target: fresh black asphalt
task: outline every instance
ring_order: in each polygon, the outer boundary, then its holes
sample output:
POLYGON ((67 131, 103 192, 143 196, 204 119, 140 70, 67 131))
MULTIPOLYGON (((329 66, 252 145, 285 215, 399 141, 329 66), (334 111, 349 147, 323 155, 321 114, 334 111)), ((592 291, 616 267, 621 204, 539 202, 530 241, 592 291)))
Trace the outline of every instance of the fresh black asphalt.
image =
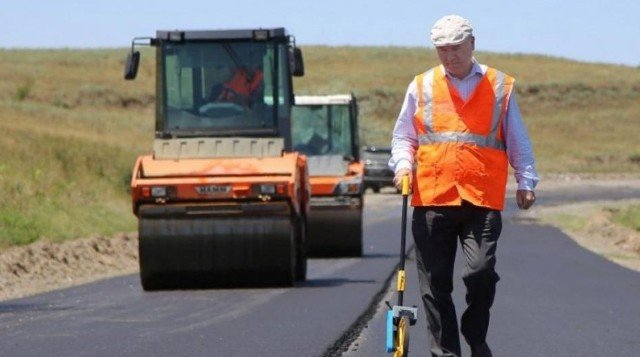
MULTIPOLYGON (((581 247, 556 228, 531 223, 529 219, 522 220, 515 207, 511 204, 505 211, 503 232, 498 244, 496 268, 501 278, 498 284, 488 339, 495 356, 630 356, 640 356, 640 273, 617 265, 581 247)), ((549 205, 590 200, 637 198, 640 194, 637 189, 626 187, 587 187, 579 189, 568 188, 558 192, 541 194, 538 204, 549 205)), ((377 312, 360 334, 359 338, 347 347, 342 356, 383 356, 385 345, 386 306, 380 302, 377 312)), ((417 305, 419 309, 419 321, 410 331, 410 356, 429 356, 424 311, 418 292, 415 263, 412 259, 407 265, 407 290, 405 294, 405 305, 417 305)), ((459 249, 457 256, 453 297, 460 317, 465 307, 464 294, 465 288, 461 279, 462 257, 459 249)), ((396 301, 395 284, 391 284, 386 297, 393 305, 396 301)), ((469 348, 463 343, 463 356, 470 356, 469 348)))
MULTIPOLYGON (((365 256, 361 258, 309 260, 309 281, 288 289, 219 289, 215 290, 142 292, 137 275, 125 276, 21 299, 0 302, 0 356, 316 356, 331 355, 384 356, 384 321, 379 318, 386 308, 372 303, 377 295, 388 290, 388 281, 398 261, 399 195, 387 194, 367 200, 365 219, 365 256)), ((504 230, 499 242, 497 268, 501 277, 494 306, 489 338, 496 356, 637 356, 640 349, 640 274, 618 266, 580 247, 556 229, 520 221, 511 206, 505 213, 504 230)), ((640 192, 634 189, 597 187, 587 192, 540 193, 540 204, 552 205, 570 201, 640 197, 640 192)), ((409 260, 406 302, 417 304, 421 312, 419 323, 412 330, 411 347, 413 356, 427 356, 423 308, 419 305, 414 262, 409 260)), ((464 304, 464 289, 457 271, 454 298, 460 314, 464 304)))

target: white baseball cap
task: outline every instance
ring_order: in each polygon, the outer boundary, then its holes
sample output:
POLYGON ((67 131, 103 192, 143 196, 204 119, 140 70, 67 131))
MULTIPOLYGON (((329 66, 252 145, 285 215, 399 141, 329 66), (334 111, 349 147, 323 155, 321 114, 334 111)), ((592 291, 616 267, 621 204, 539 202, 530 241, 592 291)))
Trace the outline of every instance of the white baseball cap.
POLYGON ((461 43, 473 36, 473 30, 470 21, 458 15, 448 15, 443 17, 436 22, 431 30, 431 41, 435 47, 456 45, 461 43))

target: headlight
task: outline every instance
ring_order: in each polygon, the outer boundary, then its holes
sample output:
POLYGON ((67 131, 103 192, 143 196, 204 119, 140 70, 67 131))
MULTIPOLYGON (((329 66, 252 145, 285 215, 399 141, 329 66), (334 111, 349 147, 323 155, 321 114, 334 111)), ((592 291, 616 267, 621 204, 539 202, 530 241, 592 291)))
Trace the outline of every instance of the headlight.
POLYGON ((284 183, 261 183, 252 185, 251 192, 255 195, 281 196, 286 195, 287 193, 287 185, 284 183))
POLYGON ((262 184, 260 185, 259 186, 259 192, 262 194, 272 195, 275 194, 276 190, 276 185, 274 184, 262 184))
POLYGON ((152 186, 151 189, 151 197, 156 197, 154 198, 161 197, 166 197, 167 195, 167 188, 163 186, 152 186))
POLYGON ((141 198, 146 198, 163 199, 174 198, 176 195, 176 187, 172 186, 141 186, 139 192, 141 198))
POLYGON ((346 180, 339 182, 336 186, 334 190, 334 195, 353 195, 360 194, 362 190, 362 179, 359 177, 355 179, 346 180))

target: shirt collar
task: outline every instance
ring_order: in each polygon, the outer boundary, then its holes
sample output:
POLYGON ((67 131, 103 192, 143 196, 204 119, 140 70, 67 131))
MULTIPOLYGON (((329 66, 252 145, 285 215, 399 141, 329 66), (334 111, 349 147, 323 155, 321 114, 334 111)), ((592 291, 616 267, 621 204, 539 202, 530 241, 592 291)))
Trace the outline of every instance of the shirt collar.
POLYGON ((466 80, 475 75, 483 76, 484 72, 481 66, 474 57, 473 59, 472 57, 472 67, 470 72, 465 78, 461 79, 459 79, 453 76, 447 71, 445 70, 443 65, 441 65, 446 76, 451 80, 456 79, 454 80, 462 81, 466 80))

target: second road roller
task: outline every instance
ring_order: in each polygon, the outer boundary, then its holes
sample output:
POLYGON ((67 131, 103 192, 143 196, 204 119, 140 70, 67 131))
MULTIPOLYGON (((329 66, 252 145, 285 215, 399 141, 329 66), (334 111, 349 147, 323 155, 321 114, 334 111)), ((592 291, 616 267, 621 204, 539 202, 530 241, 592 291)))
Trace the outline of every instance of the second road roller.
POLYGON ((362 221, 363 213, 363 176, 364 166, 360 158, 358 128, 358 107, 356 97, 352 94, 334 94, 318 96, 296 96, 295 105, 293 109, 294 149, 307 155, 312 193, 311 198, 311 210, 308 218, 309 234, 307 238, 309 256, 357 257, 362 255, 363 243, 362 221))

